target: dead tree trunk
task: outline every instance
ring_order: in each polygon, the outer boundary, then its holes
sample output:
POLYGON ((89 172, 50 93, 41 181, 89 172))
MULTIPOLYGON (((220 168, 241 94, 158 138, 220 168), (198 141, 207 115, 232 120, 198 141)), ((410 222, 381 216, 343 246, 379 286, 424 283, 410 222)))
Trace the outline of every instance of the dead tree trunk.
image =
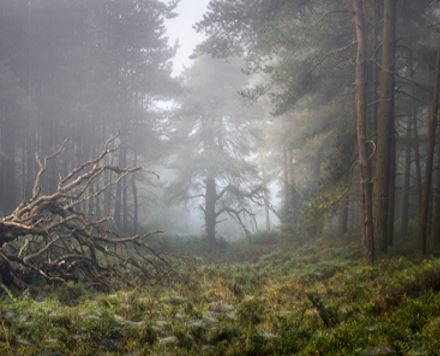
POLYGON ((151 278, 162 274, 167 261, 159 255, 146 244, 146 235, 120 236, 110 229, 108 223, 112 217, 94 217, 84 214, 79 207, 88 203, 130 174, 139 171, 139 167, 122 167, 105 164, 107 156, 115 152, 118 148, 113 146, 115 138, 109 140, 97 158, 85 162, 58 179, 56 191, 42 195, 42 181, 48 168, 48 162, 54 159, 64 151, 67 141, 53 154, 42 158, 36 157, 38 169, 30 198, 19 204, 13 212, 0 220, 0 265, 8 267, 0 272, 7 271, 8 276, 13 275, 14 283, 19 285, 26 284, 27 280, 42 277, 48 281, 57 282, 81 279, 92 282, 105 284, 108 278, 124 272, 127 267, 141 275, 151 278), (91 188, 106 172, 113 174, 113 179, 98 190, 92 191, 91 188), (130 247, 119 254, 108 247, 113 245, 130 247))

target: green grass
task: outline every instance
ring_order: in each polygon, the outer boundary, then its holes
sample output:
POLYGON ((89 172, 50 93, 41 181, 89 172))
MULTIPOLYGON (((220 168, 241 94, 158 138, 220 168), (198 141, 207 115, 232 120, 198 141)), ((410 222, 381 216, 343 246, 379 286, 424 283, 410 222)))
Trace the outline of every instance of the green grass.
POLYGON ((440 258, 422 260, 412 256, 383 259, 372 265, 364 262, 358 245, 317 242, 311 245, 299 248, 274 240, 263 240, 244 242, 220 250, 221 257, 214 258, 214 252, 208 254, 208 259, 216 263, 185 258, 180 271, 181 280, 166 286, 105 294, 89 290, 81 285, 69 284, 60 287, 32 290, 12 296, 8 290, 3 288, 3 298, 0 304, 0 355, 39 355, 43 354, 90 355, 102 354, 205 355, 379 355, 411 354, 436 355, 440 349, 440 258))

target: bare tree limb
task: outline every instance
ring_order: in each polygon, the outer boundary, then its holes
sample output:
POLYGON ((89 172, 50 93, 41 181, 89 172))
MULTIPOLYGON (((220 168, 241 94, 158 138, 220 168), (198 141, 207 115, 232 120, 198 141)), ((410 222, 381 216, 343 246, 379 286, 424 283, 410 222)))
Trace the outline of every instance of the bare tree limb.
POLYGON ((84 279, 92 283, 109 284, 105 279, 115 275, 120 275, 132 268, 136 269, 139 276, 151 281, 156 277, 163 277, 165 269, 169 269, 170 263, 146 243, 147 238, 159 232, 154 232, 142 235, 120 236, 108 225, 113 219, 109 216, 93 218, 77 209, 81 204, 97 197, 131 174, 141 171, 142 167, 123 167, 107 164, 106 158, 118 150, 117 139, 119 135, 115 135, 106 142, 102 150, 97 156, 74 168, 64 176, 60 177, 55 191, 47 194, 41 194, 42 179, 48 167, 48 162, 58 157, 65 149, 69 141, 65 140, 55 152, 41 158, 36 154, 37 171, 31 195, 28 201, 24 201, 9 215, 0 219, 0 257, 20 284, 39 276, 51 282, 60 282, 72 279, 84 279), (114 178, 96 191, 92 189, 105 173, 114 178), (121 246, 117 253, 110 250, 109 245, 121 246))

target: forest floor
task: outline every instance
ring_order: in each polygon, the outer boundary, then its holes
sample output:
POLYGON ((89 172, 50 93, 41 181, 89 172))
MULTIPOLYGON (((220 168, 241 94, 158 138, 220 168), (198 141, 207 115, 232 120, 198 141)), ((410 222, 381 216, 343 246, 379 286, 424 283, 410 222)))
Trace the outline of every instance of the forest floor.
POLYGON ((308 246, 298 248, 269 240, 226 247, 214 258, 182 259, 181 280, 169 286, 120 291, 109 294, 90 291, 79 285, 69 283, 61 287, 49 288, 38 295, 31 291, 14 295, 4 286, 0 307, 0 355, 6 355, 139 355, 389 355, 439 355, 440 345, 440 258, 420 259, 416 256, 389 257, 371 265, 363 261, 358 244, 347 242, 326 242, 320 240, 308 246))

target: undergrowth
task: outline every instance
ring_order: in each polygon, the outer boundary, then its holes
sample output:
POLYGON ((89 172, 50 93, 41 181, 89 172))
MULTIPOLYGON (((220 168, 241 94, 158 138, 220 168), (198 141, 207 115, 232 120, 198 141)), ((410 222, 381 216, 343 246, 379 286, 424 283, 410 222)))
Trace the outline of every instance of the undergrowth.
POLYGON ((236 243, 233 253, 228 247, 218 250, 223 255, 215 257, 214 252, 206 256, 209 261, 189 258, 182 260, 181 281, 168 286, 127 291, 122 290, 107 294, 91 290, 79 284, 68 284, 54 288, 33 289, 20 293, 13 293, 3 285, 0 307, 0 355, 94 355, 98 354, 199 355, 403 355, 411 354, 436 355, 440 349, 440 259, 433 258, 422 260, 415 257, 388 257, 371 266, 362 259, 360 248, 355 244, 340 244, 317 241, 312 245, 297 248, 274 239, 236 243))

